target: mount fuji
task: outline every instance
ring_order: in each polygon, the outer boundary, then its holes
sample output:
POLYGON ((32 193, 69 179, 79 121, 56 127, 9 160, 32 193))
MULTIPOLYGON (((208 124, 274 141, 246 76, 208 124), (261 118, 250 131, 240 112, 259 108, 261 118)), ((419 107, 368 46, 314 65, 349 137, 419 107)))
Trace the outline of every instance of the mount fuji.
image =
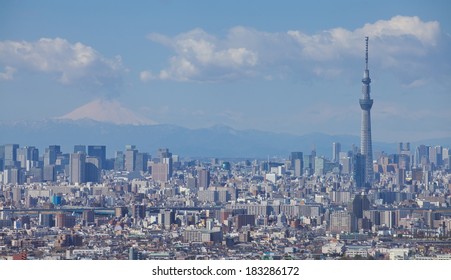
POLYGON ((109 123, 119 125, 153 125, 158 124, 154 121, 141 116, 140 116, 134 112, 122 106, 117 100, 101 99, 96 99, 91 102, 81 106, 66 114, 62 116, 57 118, 63 120, 72 120, 74 121, 86 119, 92 120, 100 122, 109 123))

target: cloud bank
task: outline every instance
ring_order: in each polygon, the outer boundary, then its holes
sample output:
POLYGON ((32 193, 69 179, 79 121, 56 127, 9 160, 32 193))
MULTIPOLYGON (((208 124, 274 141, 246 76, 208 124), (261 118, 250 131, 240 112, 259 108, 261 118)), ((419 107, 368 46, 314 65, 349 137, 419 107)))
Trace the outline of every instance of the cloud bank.
MULTIPOLYGON (((230 29, 223 38, 219 38, 200 29, 196 29, 171 37, 156 33, 149 34, 147 39, 163 45, 173 50, 174 55, 168 59, 168 65, 163 69, 155 71, 145 70, 140 73, 140 79, 144 81, 155 80, 200 81, 204 82, 213 81, 229 80, 253 77, 262 77, 267 79, 282 78, 294 73, 300 73, 306 77, 336 77, 346 70, 346 64, 350 61, 362 60, 364 52, 364 36, 370 36, 370 62, 384 68, 390 68, 396 71, 408 68, 418 70, 424 62, 426 56, 430 54, 436 47, 439 41, 441 32, 439 23, 435 21, 425 22, 418 17, 396 16, 388 20, 381 20, 367 24, 354 30, 349 30, 342 28, 334 28, 310 35, 298 30, 291 30, 284 32, 264 32, 248 27, 238 26, 230 29)), ((407 82, 411 83, 420 78, 411 76, 407 82)))
POLYGON ((122 84, 122 77, 124 70, 120 57, 116 57, 112 59, 106 58, 93 48, 79 42, 75 43, 71 43, 64 39, 60 38, 42 38, 35 42, 21 41, 0 41, 0 65, 4 65, 5 69, 5 73, 0 73, 0 79, 7 80, 12 80, 16 74, 22 70, 43 73, 47 73, 53 75, 60 84, 76 86, 90 90, 97 90, 102 89, 113 95, 119 91, 122 84))

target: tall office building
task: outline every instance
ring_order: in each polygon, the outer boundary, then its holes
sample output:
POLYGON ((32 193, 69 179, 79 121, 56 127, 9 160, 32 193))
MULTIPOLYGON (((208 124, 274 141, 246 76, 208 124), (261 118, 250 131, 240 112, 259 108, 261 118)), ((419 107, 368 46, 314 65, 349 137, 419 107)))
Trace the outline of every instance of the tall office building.
POLYGON ((19 149, 19 145, 17 144, 8 144, 4 145, 4 167, 17 167, 17 150, 19 149))
POLYGON ((291 164, 291 169, 294 170, 294 174, 297 178, 298 177, 302 176, 303 170, 303 157, 304 157, 302 152, 291 152, 290 158, 291 164))
POLYGON ((58 156, 61 155, 61 149, 59 145, 50 145, 49 147, 45 149, 44 158, 44 166, 53 165, 55 164, 58 156))
POLYGON ((152 177, 154 181, 163 182, 165 182, 169 181, 170 177, 169 172, 169 165, 166 163, 157 163, 151 162, 151 171, 152 177))
POLYGON ((424 166, 428 164, 429 162, 429 147, 424 145, 421 145, 416 148, 415 157, 415 165, 418 166, 424 166))
POLYGON ((96 157, 99 159, 100 163, 100 168, 102 169, 106 169, 106 146, 102 145, 89 145, 88 148, 88 156, 95 157, 96 157))
POLYGON ((172 153, 170 153, 168 148, 159 148, 157 151, 157 157, 160 158, 161 161, 163 158, 167 158, 172 157, 172 153))
POLYGON ((348 156, 344 157, 341 157, 339 161, 342 168, 341 173, 344 174, 352 174, 352 162, 350 157, 348 156))
POLYGON ((45 165, 43 169, 43 180, 46 181, 52 182, 56 180, 56 176, 55 165, 45 165))
POLYGON ((341 144, 337 142, 333 142, 332 147, 332 162, 336 163, 337 161, 338 163, 340 158, 339 155, 341 151, 341 144))
POLYGON ((291 166, 292 170, 295 164, 295 160, 297 159, 301 159, 299 160, 303 161, 303 152, 291 152, 291 154, 289 158, 291 162, 291 166))
POLYGON ((124 170, 125 168, 125 156, 124 152, 120 151, 116 151, 115 155, 114 164, 114 170, 124 170))
POLYGON ((135 171, 136 156, 138 152, 135 147, 134 145, 128 145, 126 146, 125 157, 125 170, 131 172, 135 171))
POLYGON ((314 174, 317 176, 321 176, 325 174, 326 173, 325 171, 326 159, 322 157, 315 157, 314 160, 314 174))
POLYGON ((301 177, 303 172, 303 163, 302 159, 296 159, 294 162, 294 169, 293 167, 294 172, 294 176, 297 177, 301 177))
POLYGON ((37 148, 33 147, 25 146, 25 147, 17 149, 17 161, 20 162, 20 167, 26 169, 28 172, 32 167, 36 167, 38 165, 39 157, 39 152, 37 148))
POLYGON ((370 209, 370 202, 367 196, 363 193, 361 193, 356 194, 352 202, 351 208, 350 211, 354 216, 355 218, 359 219, 363 218, 363 212, 370 209))
POLYGON ((3 176, 3 182, 6 184, 10 184, 14 185, 21 184, 23 183, 21 179, 21 169, 16 167, 10 167, 12 166, 6 167, 5 165, 5 168, 3 176))
POLYGON ((209 171, 205 169, 200 169, 198 173, 198 185, 200 189, 202 189, 206 190, 210 185, 210 173, 209 171))
POLYGON ((21 147, 23 148, 18 148, 16 152, 16 157, 18 164, 19 167, 22 168, 26 168, 26 163, 28 159, 28 154, 27 147, 21 147))
POLYGON ((144 219, 146 215, 146 206, 144 205, 132 205, 131 209, 132 211, 132 216, 135 220, 140 219, 144 219))
POLYGON ((313 170, 314 166, 313 157, 312 155, 304 155, 303 158, 303 173, 307 173, 305 174, 309 175, 313 174, 313 170))
POLYGON ((84 153, 72 153, 70 156, 70 167, 69 165, 70 173, 70 183, 74 184, 77 183, 84 183, 85 181, 85 172, 86 158, 86 154, 84 153))
POLYGON ((353 156, 352 168, 352 175, 354 183, 356 188, 360 189, 365 187, 365 166, 366 162, 365 160, 365 156, 359 153, 358 153, 353 156))
POLYGON ((137 153, 135 159, 135 171, 146 171, 148 170, 147 166, 148 164, 149 154, 147 153, 137 153))
POLYGON ((374 181, 373 160, 372 148, 371 125, 370 111, 373 104, 373 99, 370 98, 370 86, 371 80, 369 76, 368 61, 368 36, 365 39, 366 44, 365 61, 365 68, 363 77, 362 82, 362 97, 359 101, 362 111, 361 134, 361 143, 360 145, 361 153, 365 158, 365 182, 370 184, 374 181))
POLYGON ((94 156, 87 156, 85 162, 85 181, 88 182, 96 183, 100 182, 101 166, 101 162, 99 158, 94 156))
POLYGON ((429 162, 434 165, 432 166, 435 168, 442 165, 442 152, 443 148, 440 146, 431 147, 433 146, 429 147, 429 162))
POLYGON ((175 222, 175 211, 174 211, 170 209, 161 209, 159 214, 158 217, 159 223, 164 226, 165 229, 170 229, 172 224, 176 223, 175 222))
POLYGON ((170 150, 166 148, 159 148, 157 151, 157 155, 160 160, 160 163, 164 163, 168 165, 168 174, 169 178, 172 177, 173 169, 173 164, 172 153, 168 151, 170 150))

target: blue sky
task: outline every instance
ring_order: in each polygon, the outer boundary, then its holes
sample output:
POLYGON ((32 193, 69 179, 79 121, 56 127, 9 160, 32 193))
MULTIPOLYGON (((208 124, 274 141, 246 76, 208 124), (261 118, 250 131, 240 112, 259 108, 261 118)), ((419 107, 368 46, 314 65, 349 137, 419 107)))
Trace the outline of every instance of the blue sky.
POLYGON ((238 129, 252 129, 299 134, 314 132, 359 135, 361 110, 357 101, 361 95, 361 81, 364 65, 364 36, 370 36, 370 54, 369 63, 374 103, 372 111, 373 139, 394 142, 451 136, 451 34, 451 4, 446 1, 161 1, 0 1, 0 121, 19 120, 36 120, 60 117, 94 100, 103 99, 113 100, 144 118, 157 122, 196 128, 222 124, 238 129))

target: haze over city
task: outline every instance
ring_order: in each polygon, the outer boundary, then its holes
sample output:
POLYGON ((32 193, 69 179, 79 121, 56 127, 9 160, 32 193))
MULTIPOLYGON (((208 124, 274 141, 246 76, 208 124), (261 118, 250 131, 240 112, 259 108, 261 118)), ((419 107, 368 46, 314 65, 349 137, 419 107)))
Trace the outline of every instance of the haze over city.
POLYGON ((91 118, 99 121, 126 124, 171 124, 189 128, 203 128, 221 124, 237 129, 251 129, 300 135, 315 132, 358 135, 360 128, 360 80, 363 69, 364 36, 370 36, 370 66, 372 78, 372 96, 375 100, 372 112, 373 137, 375 141, 412 141, 451 136, 449 101, 451 84, 450 66, 451 24, 447 12, 450 5, 447 1, 378 1, 285 1, 278 4, 264 1, 230 1, 219 3, 208 1, 183 2, 171 1, 139 1, 132 5, 124 3, 106 4, 100 1, 79 2, 27 1, 2 1, 0 12, 0 96, 3 105, 0 116, 2 122, 29 120, 91 118))

